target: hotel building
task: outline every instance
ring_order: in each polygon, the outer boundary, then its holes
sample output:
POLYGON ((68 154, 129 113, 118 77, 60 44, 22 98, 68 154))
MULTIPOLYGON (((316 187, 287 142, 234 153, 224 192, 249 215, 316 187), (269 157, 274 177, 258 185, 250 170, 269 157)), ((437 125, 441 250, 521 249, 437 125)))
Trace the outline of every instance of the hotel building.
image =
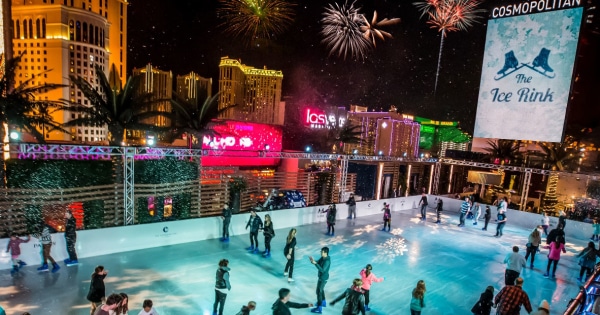
MULTIPOLYGON (((149 108, 143 109, 145 111, 151 111, 172 112, 172 106, 170 102, 172 97, 173 87, 173 76, 171 71, 163 71, 153 67, 150 63, 144 68, 134 68, 132 75, 142 77, 138 93, 148 93, 152 94, 152 102, 149 108)), ((172 125, 171 119, 163 116, 157 116, 152 118, 148 118, 140 122, 150 124, 159 127, 168 127, 172 125)), ((132 135, 135 137, 140 135, 132 135)))

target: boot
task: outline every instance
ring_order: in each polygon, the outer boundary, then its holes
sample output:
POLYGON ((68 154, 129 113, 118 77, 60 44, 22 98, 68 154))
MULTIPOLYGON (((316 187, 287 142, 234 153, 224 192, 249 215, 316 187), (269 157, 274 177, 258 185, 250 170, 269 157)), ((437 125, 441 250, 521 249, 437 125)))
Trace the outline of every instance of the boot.
POLYGON ((246 248, 246 250, 250 251, 254 251, 255 247, 254 249, 254 245, 249 246, 251 247, 246 248))
POLYGON ((322 307, 320 306, 318 306, 310 310, 311 313, 322 313, 322 307))
POLYGON ((56 263, 51 264, 53 265, 53 267, 51 271, 53 273, 57 272, 60 268, 60 266, 56 263))
POLYGON ((27 265, 26 263, 20 260, 18 262, 19 268, 23 268, 22 267, 27 265))
POLYGON ((323 304, 320 306, 325 307, 327 306, 326 300, 323 300, 322 303, 323 304))
POLYGON ((517 59, 515 56, 513 51, 512 50, 505 54, 505 63, 502 69, 496 73, 502 75, 510 69, 513 68, 517 68, 518 64, 519 64, 517 59))
POLYGON ((546 72, 553 72, 553 70, 548 64, 548 59, 550 51, 551 50, 545 49, 547 48, 542 48, 538 56, 534 59, 533 64, 532 62, 533 67, 540 67, 546 72))
POLYGON ((13 276, 19 272, 19 268, 18 265, 13 265, 13 268, 10 273, 12 274, 10 275, 14 275, 13 276))
POLYGON ((48 265, 49 264, 45 263, 40 267, 36 269, 41 272, 45 272, 48 271, 48 265))

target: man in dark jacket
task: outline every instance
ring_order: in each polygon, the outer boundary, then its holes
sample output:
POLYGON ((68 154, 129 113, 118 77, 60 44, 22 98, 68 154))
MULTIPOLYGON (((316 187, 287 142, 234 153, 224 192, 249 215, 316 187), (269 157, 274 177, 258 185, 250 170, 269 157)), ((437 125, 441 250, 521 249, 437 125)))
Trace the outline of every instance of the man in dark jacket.
POLYGON ((347 219, 351 219, 356 218, 356 203, 355 198, 353 194, 351 194, 349 198, 346 202, 346 203, 348 206, 348 215, 347 219))
POLYGON ((219 305, 219 311, 218 315, 223 315, 224 304, 227 296, 227 293, 231 290, 231 286, 229 280, 229 273, 230 269, 228 266, 228 259, 221 259, 219 262, 219 267, 216 272, 215 285, 215 301, 213 305, 213 315, 217 315, 217 308, 219 305))
POLYGON ((318 280, 316 290, 317 300, 316 307, 310 310, 315 313, 322 313, 322 307, 326 307, 326 303, 324 293, 324 288, 328 280, 329 276, 330 262, 330 258, 328 255, 329 251, 329 247, 323 247, 321 251, 321 257, 318 261, 313 259, 313 257, 309 255, 309 259, 313 265, 317 268, 318 272, 318 280))
POLYGON ((563 237, 562 239, 565 240, 565 234, 563 225, 559 224, 556 229, 551 230, 547 235, 546 244, 550 245, 549 244, 557 240, 559 235, 563 237))
POLYGON ((291 315, 289 308, 305 308, 312 307, 314 304, 306 303, 297 303, 289 301, 290 295, 290 290, 286 288, 279 289, 279 299, 272 305, 273 315, 291 315))
POLYGON ((421 207, 421 220, 426 220, 426 212, 428 204, 427 195, 423 191, 421 201, 420 199, 419 204, 421 207))
POLYGON ((255 253, 257 253, 259 245, 258 240, 258 234, 260 229, 262 229, 263 225, 261 218, 257 215, 255 210, 251 210, 251 215, 246 227, 247 230, 249 226, 250 228, 250 238, 251 246, 246 249, 255 253))
POLYGON ((232 215, 231 209, 230 209, 228 204, 225 204, 222 212, 223 226, 222 237, 221 241, 226 242, 230 241, 229 240, 229 227, 232 215))
POLYGON ((76 231, 76 221, 72 214, 70 210, 65 211, 65 217, 66 221, 65 226, 65 231, 64 236, 65 234, 66 245, 69 257, 69 258, 64 261, 67 266, 70 266, 78 264, 78 259, 75 248, 76 238, 77 238, 76 231))
POLYGON ((360 314, 365 315, 364 295, 362 289, 362 280, 357 278, 353 280, 353 285, 344 292, 338 297, 331 302, 332 306, 336 304, 339 300, 345 299, 344 306, 342 312, 343 315, 356 315, 360 314))

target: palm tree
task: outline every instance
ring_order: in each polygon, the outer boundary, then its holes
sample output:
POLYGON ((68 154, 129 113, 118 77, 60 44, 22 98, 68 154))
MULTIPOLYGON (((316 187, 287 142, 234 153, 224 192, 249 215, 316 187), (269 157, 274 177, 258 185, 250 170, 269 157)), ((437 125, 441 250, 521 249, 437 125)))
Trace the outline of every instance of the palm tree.
POLYGON ((345 144, 355 144, 360 143, 361 139, 361 129, 362 129, 360 125, 354 125, 346 124, 343 126, 336 125, 329 130, 327 139, 328 145, 335 152, 336 148, 339 152, 343 152, 345 144))
POLYGON ((494 164, 502 164, 509 163, 516 158, 519 154, 520 144, 511 140, 498 139, 496 142, 489 140, 487 142, 489 147, 483 149, 492 157, 494 164))
MULTIPOLYGON (((129 129, 160 132, 168 129, 171 127, 158 127, 148 123, 143 123, 146 119, 160 116, 172 118, 172 112, 148 110, 152 104, 163 100, 154 100, 152 93, 139 93, 142 76, 130 76, 123 87, 111 84, 100 66, 96 64, 95 69, 99 84, 99 90, 95 89, 86 79, 79 76, 70 76, 71 80, 89 101, 91 105, 72 104, 71 110, 82 113, 81 117, 67 122, 64 126, 74 126, 78 125, 91 126, 102 126, 107 125, 109 133, 109 144, 113 146, 120 146, 124 138, 125 131, 129 129)), ((116 73, 116 68, 113 63, 111 73, 116 73)))
POLYGON ((184 134, 187 134, 188 140, 188 147, 191 148, 193 143, 192 139, 195 137, 201 141, 204 135, 212 135, 216 133, 211 127, 222 123, 222 121, 215 120, 220 114, 237 105, 228 106, 216 111, 212 109, 217 103, 219 94, 206 98, 200 107, 185 100, 180 95, 174 94, 174 99, 170 100, 177 117, 174 128, 165 133, 165 138, 173 140, 184 134))
MULTIPOLYGON (((3 74, 0 80, 0 142, 4 139, 7 131, 5 126, 31 134, 38 142, 43 143, 45 142, 44 134, 38 130, 48 127, 52 130, 56 130, 67 133, 69 132, 64 130, 59 123, 53 120, 51 113, 64 108, 64 103, 58 101, 44 100, 38 99, 40 95, 46 93, 51 90, 62 88, 66 86, 59 84, 50 84, 34 85, 34 75, 16 86, 15 78, 18 65, 22 57, 22 55, 6 61, 3 74)), ((4 154, 0 154, 0 179, 2 179, 2 187, 6 187, 5 165, 4 154)))
POLYGON ((549 176, 545 195, 543 201, 543 207, 544 211, 554 212, 558 203, 558 200, 556 192, 557 186, 559 179, 558 172, 554 171, 564 171, 568 166, 569 162, 578 158, 576 149, 571 148, 572 140, 567 138, 564 142, 558 143, 538 143, 543 152, 541 154, 544 158, 545 162, 549 165, 551 170, 553 170, 549 176))

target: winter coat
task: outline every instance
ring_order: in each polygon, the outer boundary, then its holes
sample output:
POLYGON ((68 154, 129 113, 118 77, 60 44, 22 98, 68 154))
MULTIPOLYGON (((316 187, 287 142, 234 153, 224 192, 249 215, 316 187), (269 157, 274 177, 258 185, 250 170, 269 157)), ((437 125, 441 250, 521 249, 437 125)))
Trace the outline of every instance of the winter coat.
POLYGON ((250 232, 254 233, 258 233, 259 229, 262 228, 263 224, 261 219, 257 214, 254 218, 251 216, 246 226, 246 230, 249 226, 250 228, 250 232))
POLYGON ((536 237, 533 236, 533 233, 531 233, 528 238, 528 242, 531 243, 532 246, 537 247, 541 244, 541 235, 537 234, 539 235, 536 237))
POLYGON ((42 230, 41 234, 37 234, 33 235, 35 237, 39 239, 41 244, 45 245, 53 243, 52 242, 52 240, 50 228, 46 225, 45 225, 42 230))
POLYGON ((600 254, 595 248, 588 248, 590 247, 583 249, 578 255, 577 253, 577 257, 580 257, 578 264, 583 267, 593 269, 595 266, 597 258, 600 254))
POLYGON ((441 212, 443 211, 443 202, 440 198, 439 200, 436 207, 436 211, 441 212))
POLYGON ((215 288, 220 289, 226 289, 231 290, 231 286, 229 280, 229 272, 230 268, 222 266, 217 269, 216 273, 215 284, 215 288))
POLYGON ((230 208, 224 209, 226 208, 223 208, 222 215, 225 223, 226 222, 230 222, 232 216, 232 212, 230 208))
POLYGON ((490 315, 491 311, 491 307, 492 307, 494 303, 493 298, 494 300, 494 294, 490 291, 487 290, 481 294, 479 299, 477 303, 481 304, 480 305, 480 312, 476 314, 479 315, 490 315))
POLYGON ((329 278, 330 261, 331 261, 329 256, 325 257, 321 257, 316 263, 315 266, 318 270, 318 279, 321 280, 328 280, 329 278))
POLYGON ((349 197, 349 198, 346 202, 347 205, 350 206, 355 206, 356 204, 355 198, 353 197, 349 197))
POLYGON ((414 297, 411 296, 410 309, 416 311, 421 311, 425 306, 424 295, 422 299, 418 299, 414 297))
POLYGON ((244 305, 241 309, 236 315, 249 315, 251 310, 250 309, 249 307, 244 305))
POLYGON ((327 223, 333 225, 335 225, 337 212, 336 208, 333 207, 327 210, 327 223))
POLYGON ((297 303, 289 301, 286 303, 284 303, 279 299, 275 301, 275 302, 272 306, 273 313, 271 314, 276 315, 291 315, 289 308, 308 308, 310 304, 302 303, 297 303))
POLYGON ((556 261, 560 260, 561 250, 563 253, 567 253, 566 252, 564 244, 560 243, 560 245, 557 249, 556 244, 557 243, 553 242, 549 244, 551 245, 545 246, 545 248, 549 249, 549 250, 548 258, 556 261))
POLYGON ((265 237, 269 237, 271 238, 275 236, 274 227, 273 229, 273 224, 271 221, 269 225, 266 224, 266 222, 263 228, 263 233, 265 237))
POLYGON ((565 241, 565 233, 563 229, 555 228, 548 233, 546 240, 546 244, 549 244, 555 241, 558 237, 558 236, 562 236, 565 241))
POLYGON ((91 302, 97 303, 101 303, 104 296, 105 298, 105 287, 104 280, 107 274, 100 274, 94 273, 91 278, 90 288, 87 296, 87 300, 91 302))
POLYGON ((65 238, 69 239, 71 241, 76 241, 76 221, 74 217, 70 217, 72 218, 67 219, 65 229, 65 238))
POLYGON ((360 273, 363 284, 362 285, 362 289, 366 290, 370 290, 370 289, 372 282, 382 282, 384 278, 377 278, 372 272, 368 275, 366 274, 366 270, 362 269, 360 273))
POLYGON ((344 298, 345 301, 342 312, 342 315, 350 315, 365 314, 365 309, 364 305, 365 301, 363 292, 358 288, 353 287, 349 288, 339 296, 330 303, 333 305, 344 298))
POLYGON ((14 240, 10 239, 7 246, 7 252, 10 251, 12 256, 18 256, 21 254, 20 245, 21 243, 25 243, 29 242, 30 238, 29 237, 25 240, 22 239, 18 237, 14 240))

